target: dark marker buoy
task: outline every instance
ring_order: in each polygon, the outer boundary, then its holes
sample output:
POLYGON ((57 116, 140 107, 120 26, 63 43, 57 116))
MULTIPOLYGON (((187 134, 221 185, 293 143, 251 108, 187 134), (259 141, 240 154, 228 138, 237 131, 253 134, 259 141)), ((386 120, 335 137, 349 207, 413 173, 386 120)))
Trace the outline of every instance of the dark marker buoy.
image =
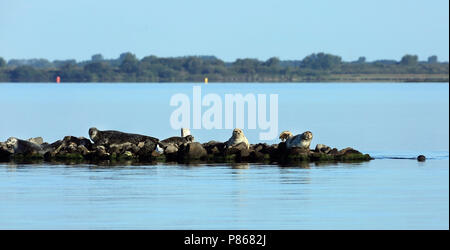
POLYGON ((417 161, 422 162, 424 162, 426 159, 427 158, 423 155, 419 155, 417 158, 417 161))

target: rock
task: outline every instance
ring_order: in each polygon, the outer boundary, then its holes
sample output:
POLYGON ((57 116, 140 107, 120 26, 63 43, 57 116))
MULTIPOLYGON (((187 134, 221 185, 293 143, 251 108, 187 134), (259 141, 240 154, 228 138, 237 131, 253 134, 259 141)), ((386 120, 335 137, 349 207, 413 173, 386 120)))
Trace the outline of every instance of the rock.
POLYGON ((210 141, 207 143, 202 144, 202 146, 206 149, 208 154, 212 154, 214 155, 219 154, 223 154, 225 149, 225 143, 214 141, 210 141))
POLYGON ((292 148, 288 149, 288 154, 304 154, 308 155, 310 154, 310 150, 307 148, 293 147, 295 148, 292 148))
POLYGON ((360 154, 362 153, 350 147, 348 147, 346 148, 341 150, 336 154, 340 155, 355 154, 360 154))
POLYGON ((132 159, 134 157, 133 153, 129 151, 125 151, 122 156, 122 158, 128 159, 132 159))
POLYGON ((417 161, 422 162, 426 161, 426 157, 424 155, 420 155, 417 157, 417 161))
POLYGON ((84 137, 77 137, 71 136, 67 136, 63 138, 62 144, 71 145, 69 144, 73 143, 76 145, 82 145, 87 148, 87 149, 92 150, 92 146, 93 146, 92 142, 88 139, 84 137))
POLYGON ((109 148, 108 153, 113 154, 122 154, 126 151, 135 151, 137 152, 134 147, 135 146, 136 146, 137 149, 139 147, 135 145, 131 143, 127 142, 128 143, 118 144, 113 144, 109 146, 109 148))
POLYGON ((250 159, 255 162, 263 162, 267 160, 269 159, 266 159, 266 155, 264 154, 260 151, 251 151, 250 154, 250 159))
POLYGON ((331 150, 331 148, 330 147, 323 144, 317 144, 314 151, 315 152, 328 154, 331 150))
POLYGON ((179 158, 186 160, 193 159, 201 159, 206 158, 207 154, 207 152, 205 148, 203 148, 202 144, 201 144, 197 142, 187 144, 181 146, 178 152, 179 156, 179 158))
POLYGON ((5 143, 1 142, 0 143, 0 161, 9 161, 12 154, 13 154, 12 150, 8 149, 5 143))
POLYGON ((328 152, 328 154, 333 155, 337 155, 339 151, 338 150, 337 148, 333 148, 332 150, 328 152))
POLYGON ((287 154, 287 147, 286 142, 280 142, 277 147, 278 151, 281 155, 287 154))
POLYGON ((61 158, 82 158, 82 156, 88 156, 93 149, 93 144, 89 139, 82 137, 67 136, 63 139, 46 146, 43 150, 46 158, 54 158, 52 157, 61 158))
MULTIPOLYGON (((150 140, 147 140, 143 143, 145 144, 141 147, 138 146, 139 150, 136 153, 140 160, 149 161, 151 161, 152 157, 152 152, 154 152, 157 146, 157 145, 154 141, 150 140)), ((159 156, 161 154, 157 152, 156 152, 159 156)), ((141 145, 143 144, 137 143, 141 145)))
POLYGON ((105 159, 110 157, 110 154, 106 152, 106 150, 104 146, 97 146, 95 147, 94 148, 94 154, 95 158, 100 159, 105 159))
POLYGON ((118 131, 101 131, 95 128, 89 128, 89 135, 92 141, 97 145, 105 145, 116 144, 131 143, 137 145, 141 142, 150 141, 157 143, 159 139, 152 137, 143 135, 127 133, 122 132, 118 131))
POLYGON ((232 147, 229 147, 225 148, 225 152, 224 152, 227 159, 230 159, 231 156, 234 161, 247 161, 250 157, 250 153, 255 151, 252 149, 250 150, 247 143, 243 142, 237 144, 232 147))
POLYGON ((268 149, 270 146, 268 144, 264 143, 258 143, 260 144, 252 145, 251 147, 254 151, 263 153, 264 154, 268 153, 268 149))
POLYGON ((34 137, 36 138, 32 138, 28 139, 28 141, 39 145, 43 144, 44 142, 42 137, 34 137))
POLYGON ((164 153, 166 154, 170 154, 177 153, 178 151, 178 147, 177 147, 174 145, 171 144, 169 145, 164 149, 164 153))
POLYGON ((86 156, 91 152, 83 145, 78 145, 77 148, 77 152, 81 153, 81 155, 86 156))

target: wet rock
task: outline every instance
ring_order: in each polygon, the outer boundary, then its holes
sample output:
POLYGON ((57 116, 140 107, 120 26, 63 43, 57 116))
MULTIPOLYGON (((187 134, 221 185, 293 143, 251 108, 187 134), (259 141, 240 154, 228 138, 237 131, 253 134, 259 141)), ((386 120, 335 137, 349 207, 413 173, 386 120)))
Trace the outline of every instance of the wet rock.
POLYGON ((136 154, 141 161, 154 161, 151 159, 155 158, 151 155, 154 153, 158 155, 162 154, 160 153, 155 151, 157 146, 157 145, 154 141, 150 140, 146 140, 146 141, 142 143, 138 143, 138 149, 139 149, 136 153, 136 154))
POLYGON ((164 153, 167 154, 173 154, 178 152, 178 147, 177 147, 174 145, 169 145, 164 149, 164 153))
POLYGON ((54 157, 61 158, 82 158, 82 156, 88 155, 93 148, 93 144, 89 139, 82 137, 66 136, 63 140, 57 141, 49 145, 44 149, 46 158, 50 158, 54 157))
POLYGON ((227 161, 235 161, 239 162, 243 161, 247 161, 251 158, 250 156, 251 152, 254 152, 254 149, 249 148, 247 143, 243 142, 237 144, 232 147, 229 147, 225 148, 224 154, 227 161))
POLYGON ((76 151, 80 153, 81 155, 86 156, 91 152, 83 145, 79 145, 78 144, 77 149, 76 151))
POLYGON ((337 148, 334 148, 328 152, 328 154, 333 155, 337 155, 339 151, 337 148))
POLYGON ((178 152, 179 158, 183 159, 184 160, 198 159, 202 159, 206 158, 207 154, 207 152, 205 148, 201 144, 197 142, 187 144, 181 146, 178 152))
POLYGON ((42 137, 34 137, 36 138, 32 138, 28 139, 28 141, 39 145, 42 145, 44 142, 42 137))
POLYGON ((206 149, 208 154, 216 155, 219 154, 223 154, 225 149, 225 143, 221 142, 214 141, 210 141, 207 143, 202 144, 202 146, 206 149))
POLYGON ((348 147, 346 148, 341 150, 336 154, 340 155, 355 154, 360 154, 362 153, 350 147, 348 147))
POLYGON ((107 152, 105 147, 103 146, 96 146, 93 148, 94 158, 99 159, 108 159, 110 156, 111 155, 107 152))
POLYGON ((5 143, 1 142, 0 143, 0 161, 9 161, 13 152, 12 150, 8 149, 5 143))
POLYGON ((266 154, 264 154, 260 151, 256 151, 254 150, 250 152, 250 160, 256 162, 264 162, 270 160, 270 157, 265 157, 270 155, 266 154))
POLYGON ((252 145, 251 147, 254 151, 258 152, 262 152, 260 153, 265 154, 269 153, 270 149, 268 148, 272 147, 265 143, 258 143, 260 144, 252 145))
POLYGON ((328 146, 323 144, 317 144, 314 151, 315 152, 328 154, 332 149, 328 146))

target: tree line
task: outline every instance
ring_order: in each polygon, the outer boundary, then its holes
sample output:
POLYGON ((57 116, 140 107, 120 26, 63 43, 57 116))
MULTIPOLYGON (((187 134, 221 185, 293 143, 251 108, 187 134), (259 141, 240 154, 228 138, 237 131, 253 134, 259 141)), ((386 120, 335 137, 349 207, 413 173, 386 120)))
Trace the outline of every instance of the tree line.
POLYGON ((203 56, 167 57, 148 56, 138 59, 133 53, 127 52, 114 59, 106 59, 100 54, 93 55, 90 60, 78 62, 74 60, 57 60, 51 61, 44 59, 11 59, 7 62, 0 56, 0 82, 54 82, 58 75, 64 82, 202 82, 206 76, 211 82, 280 82, 303 81, 319 81, 331 76, 337 77, 351 75, 355 76, 362 75, 425 75, 448 75, 441 80, 448 82, 449 62, 439 62, 437 56, 430 56, 427 61, 419 61, 417 55, 404 55, 400 61, 390 60, 380 60, 367 62, 365 57, 360 57, 357 61, 343 62, 340 56, 324 53, 315 53, 307 56, 301 60, 281 60, 275 56, 265 61, 250 58, 238 59, 233 62, 225 62, 213 56, 203 56))

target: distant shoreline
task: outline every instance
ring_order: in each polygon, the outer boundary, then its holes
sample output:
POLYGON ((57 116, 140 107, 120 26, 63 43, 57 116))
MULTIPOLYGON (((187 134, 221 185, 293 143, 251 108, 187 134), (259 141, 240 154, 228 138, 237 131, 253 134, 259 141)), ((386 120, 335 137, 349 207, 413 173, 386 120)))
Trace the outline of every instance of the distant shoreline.
POLYGON ((12 59, 7 62, 0 56, 0 82, 57 82, 55 81, 78 83, 86 82, 137 83, 152 82, 156 83, 195 82, 226 82, 233 83, 268 82, 272 83, 283 82, 301 83, 308 82, 449 82, 449 62, 439 62, 437 56, 430 56, 427 61, 419 61, 417 55, 405 55, 399 61, 393 60, 380 60, 369 62, 364 57, 360 57, 357 61, 345 62, 339 56, 322 53, 312 54, 301 60, 281 60, 275 56, 265 61, 250 58, 238 59, 233 62, 225 62, 213 56, 191 56, 162 58, 164 57, 149 56, 139 59, 133 54, 128 52, 122 54, 116 59, 105 59, 101 54, 93 55, 91 60, 79 62, 72 60, 61 60, 49 61, 45 59, 12 59))

